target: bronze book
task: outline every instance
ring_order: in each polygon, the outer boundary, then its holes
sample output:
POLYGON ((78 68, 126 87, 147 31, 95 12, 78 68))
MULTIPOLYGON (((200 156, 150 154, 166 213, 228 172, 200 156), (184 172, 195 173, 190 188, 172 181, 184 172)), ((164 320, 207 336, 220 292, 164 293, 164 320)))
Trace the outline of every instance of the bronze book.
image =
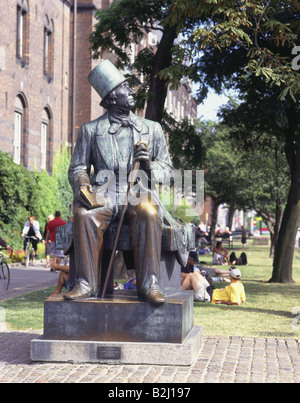
POLYGON ((81 189, 80 192, 79 196, 77 196, 77 199, 87 207, 91 209, 104 206, 105 204, 104 197, 96 194, 95 192, 91 192, 87 189, 81 189))

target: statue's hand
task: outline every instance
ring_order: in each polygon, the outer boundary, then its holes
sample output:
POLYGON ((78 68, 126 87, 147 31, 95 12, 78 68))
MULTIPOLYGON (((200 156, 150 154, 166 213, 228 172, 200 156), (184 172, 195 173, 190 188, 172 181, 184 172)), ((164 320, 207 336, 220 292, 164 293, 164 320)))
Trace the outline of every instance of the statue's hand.
POLYGON ((151 164, 150 153, 145 142, 140 142, 136 144, 134 150, 134 160, 140 162, 141 169, 148 171, 151 169, 151 164))

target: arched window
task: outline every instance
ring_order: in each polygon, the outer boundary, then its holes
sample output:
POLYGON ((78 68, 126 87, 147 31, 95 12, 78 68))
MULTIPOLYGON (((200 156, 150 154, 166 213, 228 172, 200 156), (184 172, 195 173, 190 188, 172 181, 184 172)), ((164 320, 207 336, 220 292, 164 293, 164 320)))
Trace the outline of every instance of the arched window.
POLYGON ((50 152, 51 138, 51 113, 48 107, 45 107, 42 113, 41 122, 41 169, 48 170, 50 170, 50 166, 51 162, 49 159, 50 152))
POLYGON ((29 63, 29 7, 28 0, 17 0, 17 18, 16 41, 16 54, 17 62, 23 67, 29 63))
POLYGON ((48 16, 46 14, 45 18, 44 31, 44 47, 43 66, 43 70, 45 79, 49 82, 53 81, 54 49, 54 27, 53 20, 49 20, 48 16))
POLYGON ((13 159, 15 163, 19 164, 23 162, 22 152, 24 155, 24 150, 22 150, 23 134, 24 133, 26 103, 24 97, 20 94, 15 98, 14 115, 14 132, 13 155, 13 159))

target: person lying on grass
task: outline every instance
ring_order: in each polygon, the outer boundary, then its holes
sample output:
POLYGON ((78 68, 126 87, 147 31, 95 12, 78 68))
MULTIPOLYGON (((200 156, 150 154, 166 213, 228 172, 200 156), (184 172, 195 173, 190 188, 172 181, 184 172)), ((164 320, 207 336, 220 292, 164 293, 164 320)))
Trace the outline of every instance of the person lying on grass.
POLYGON ((226 287, 222 289, 214 289, 212 296, 212 303, 217 304, 235 305, 239 305, 247 300, 246 299, 245 292, 243 284, 240 282, 241 274, 240 270, 234 267, 232 267, 230 271, 230 278, 231 284, 226 287))

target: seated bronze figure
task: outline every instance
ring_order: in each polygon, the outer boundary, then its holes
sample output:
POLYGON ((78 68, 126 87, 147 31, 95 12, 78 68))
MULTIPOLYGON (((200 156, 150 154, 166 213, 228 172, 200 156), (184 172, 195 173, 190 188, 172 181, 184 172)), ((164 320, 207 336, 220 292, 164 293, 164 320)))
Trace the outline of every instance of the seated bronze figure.
MULTIPOLYGON (((156 176, 171 178, 173 170, 165 139, 160 124, 137 116, 131 112, 135 105, 134 93, 125 77, 108 60, 104 60, 93 69, 87 79, 102 98, 101 105, 108 110, 104 115, 93 121, 83 125, 80 129, 69 169, 69 180, 74 192, 73 242, 76 274, 76 284, 73 290, 63 295, 65 299, 75 300, 97 296, 100 285, 101 262, 103 251, 103 237, 110 224, 119 218, 128 189, 129 174, 136 160, 147 179, 155 180, 156 176), (110 171, 114 179, 113 186, 109 178, 110 171), (94 175, 91 179, 91 169, 94 175), (105 198, 106 193, 109 197, 105 198)), ((185 265, 189 249, 184 227, 171 217, 162 204, 154 187, 149 185, 145 191, 146 197, 141 197, 138 203, 129 203, 126 213, 126 223, 129 227, 137 284, 137 292, 139 297, 153 304, 161 304, 166 301, 159 283, 159 274, 163 227, 167 226, 170 230, 171 243, 176 244, 178 262, 185 265), (177 232, 177 226, 181 231, 177 232)))

